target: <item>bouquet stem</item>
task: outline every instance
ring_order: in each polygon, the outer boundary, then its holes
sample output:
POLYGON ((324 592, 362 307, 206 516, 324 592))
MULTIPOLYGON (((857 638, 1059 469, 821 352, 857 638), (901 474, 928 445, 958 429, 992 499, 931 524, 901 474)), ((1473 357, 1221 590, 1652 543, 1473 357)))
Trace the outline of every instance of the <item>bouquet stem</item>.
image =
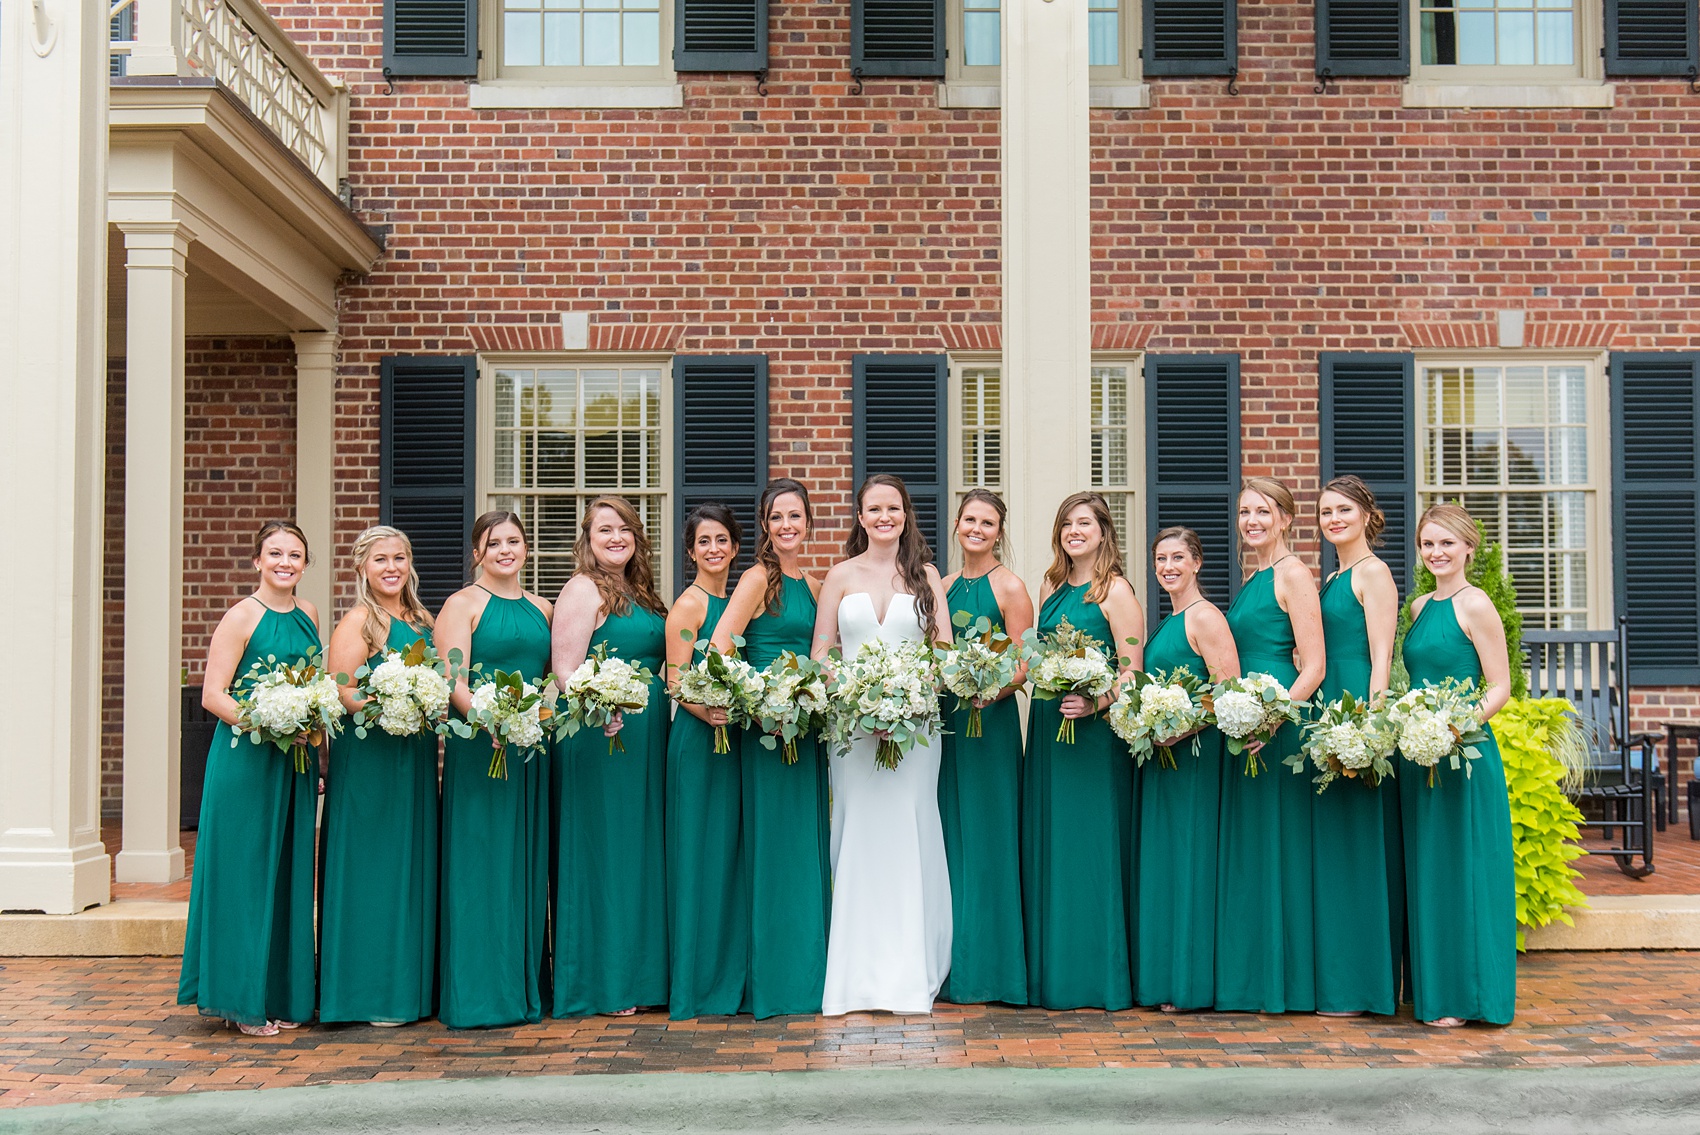
POLYGON ((1063 717, 1056 736, 1056 741, 1060 743, 1075 744, 1075 723, 1073 718, 1063 717))
POLYGON ((964 735, 969 738, 980 738, 982 734, 982 722, 981 707, 971 704, 964 735))
POLYGON ((1178 768, 1174 755, 1173 748, 1169 746, 1157 746, 1156 751, 1159 767, 1173 769, 1178 768))
POLYGON ((782 753, 783 762, 788 765, 795 765, 799 759, 799 754, 795 737, 784 742, 782 753))
POLYGON ((493 756, 487 773, 490 778, 508 780, 508 769, 505 745, 493 747, 493 756))
POLYGON ((1427 782, 1427 786, 1431 788, 1435 787, 1436 783, 1437 770, 1438 766, 1430 766, 1428 771, 1427 782))
POLYGON ((714 754, 725 754, 730 752, 728 729, 725 725, 717 725, 714 731, 714 754))
POLYGON ((296 744, 291 747, 291 752, 294 762, 294 769, 297 774, 305 774, 308 770, 308 750, 306 745, 296 744))
POLYGON ((1257 777, 1264 766, 1258 752, 1248 747, 1245 751, 1246 755, 1246 762, 1244 770, 1244 776, 1257 777))
POLYGON ((609 738, 608 754, 611 755, 617 750, 623 753, 627 751, 619 732, 609 738))
POLYGON ((902 759, 902 751, 897 742, 889 738, 880 738, 876 750, 876 765, 882 768, 895 771, 902 759))

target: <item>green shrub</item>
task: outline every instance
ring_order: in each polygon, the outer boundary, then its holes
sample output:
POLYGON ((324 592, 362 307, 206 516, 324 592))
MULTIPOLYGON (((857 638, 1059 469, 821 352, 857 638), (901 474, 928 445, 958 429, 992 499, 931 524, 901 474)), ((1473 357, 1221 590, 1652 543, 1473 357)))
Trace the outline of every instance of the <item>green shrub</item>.
POLYGON ((1511 811, 1519 950, 1524 947, 1524 929, 1543 926, 1555 920, 1574 925, 1565 907, 1586 905, 1587 899, 1574 883, 1582 875, 1569 864, 1584 853, 1577 845, 1582 815, 1562 787, 1575 763, 1579 748, 1585 744, 1568 701, 1558 698, 1533 699, 1515 698, 1491 720, 1505 769, 1511 811))
MULTIPOLYGON (((1511 697, 1526 698, 1528 694, 1527 658, 1522 648, 1523 619, 1517 608, 1517 597, 1513 578, 1505 568, 1503 548, 1499 544, 1488 541, 1481 522, 1476 520, 1481 543, 1467 574, 1467 581, 1481 588, 1494 603, 1504 624, 1511 668, 1511 697)), ((1409 680, 1402 661, 1402 643, 1411 623, 1411 600, 1401 609, 1397 628, 1392 679, 1395 690, 1408 688, 1409 680)), ((1435 591, 1436 580, 1419 558, 1414 570, 1411 599, 1435 591)), ((1413 546, 1417 534, 1413 533, 1413 546)))

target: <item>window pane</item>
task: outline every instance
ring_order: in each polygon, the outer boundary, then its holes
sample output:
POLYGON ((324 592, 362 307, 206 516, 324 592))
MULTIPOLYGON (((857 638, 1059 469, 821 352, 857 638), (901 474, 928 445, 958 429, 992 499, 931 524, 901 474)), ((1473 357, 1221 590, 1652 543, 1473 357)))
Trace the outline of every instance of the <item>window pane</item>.
POLYGON ((581 19, 577 12, 565 13, 551 13, 545 16, 543 55, 545 66, 576 66, 580 64, 582 47, 580 39, 581 19))
POLYGON ((510 11, 505 14, 503 26, 503 59, 506 66, 539 66, 541 61, 540 19, 535 13, 510 11))
POLYGON ((1000 17, 998 0, 965 0, 963 35, 964 66, 999 66, 1001 55, 1000 32, 1000 17))
POLYGON ((1462 65, 1490 65, 1495 63, 1494 16, 1492 12, 1463 12, 1457 17, 1458 31, 1457 62, 1462 65))
POLYGON ((535 424, 541 427, 571 428, 576 425, 576 396, 577 390, 576 371, 544 370, 537 372, 534 417, 535 424))
POLYGON ((1089 66, 1116 66, 1119 62, 1119 47, 1118 36, 1119 22, 1117 10, 1113 7, 1101 11, 1096 6, 1089 12, 1088 25, 1089 47, 1089 66))
POLYGON ((1499 38, 1498 51, 1498 62, 1502 65, 1517 65, 1526 66, 1535 64, 1534 33, 1534 20, 1532 12, 1508 12, 1502 11, 1499 16, 1498 29, 1499 38))
POLYGON ((620 41, 620 14, 611 12, 586 12, 584 18, 584 65, 589 66, 618 66, 621 60, 620 41))
POLYGON ((497 430, 494 437, 494 484, 500 487, 512 487, 515 483, 515 434, 509 431, 497 430))
POLYGON ((658 12, 628 12, 624 18, 624 38, 621 55, 626 66, 657 66, 660 59, 660 17, 658 12))
POLYGON ((1523 484, 1538 484, 1546 482, 1546 430, 1538 428, 1519 428, 1506 431, 1507 447, 1506 454, 1507 476, 1509 482, 1523 484))
POLYGON ((1537 63, 1544 65, 1569 65, 1575 63, 1575 52, 1572 12, 1541 12, 1538 17, 1537 63))

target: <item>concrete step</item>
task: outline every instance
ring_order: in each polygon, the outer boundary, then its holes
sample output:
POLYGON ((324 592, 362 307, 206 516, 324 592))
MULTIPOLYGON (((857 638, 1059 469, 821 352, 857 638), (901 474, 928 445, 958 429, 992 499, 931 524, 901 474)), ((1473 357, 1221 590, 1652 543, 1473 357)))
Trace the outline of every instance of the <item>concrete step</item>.
POLYGON ((1553 924, 1528 932, 1526 943, 1529 950, 1700 949, 1700 895, 1647 894, 1629 896, 1615 895, 1592 897, 1587 908, 1567 908, 1576 925, 1553 924))
POLYGON ((185 938, 188 906, 187 902, 120 900, 73 915, 0 914, 0 957, 63 956, 144 956, 181 955, 185 938))

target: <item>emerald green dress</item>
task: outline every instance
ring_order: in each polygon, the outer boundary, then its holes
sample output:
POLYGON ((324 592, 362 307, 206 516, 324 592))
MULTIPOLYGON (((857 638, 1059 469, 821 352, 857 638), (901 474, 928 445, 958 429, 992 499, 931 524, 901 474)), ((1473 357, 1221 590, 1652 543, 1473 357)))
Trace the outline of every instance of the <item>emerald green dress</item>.
MULTIPOLYGON (((782 745, 770 749, 761 744, 760 730, 745 730, 740 751, 743 802, 745 869, 749 884, 751 926, 749 983, 746 1006, 758 1018, 789 1014, 814 1014, 822 1010, 831 897, 828 764, 823 744, 816 737, 798 737, 796 764, 785 764, 782 745)), ((777 604, 750 621, 744 632, 746 661, 760 670, 786 651, 807 657, 812 642, 817 604, 807 580, 784 575, 777 604)))
MULTIPOLYGON (((318 774, 316 754, 306 773, 296 773, 292 755, 269 744, 256 746, 220 721, 209 750, 177 1003, 196 1005, 201 1014, 255 1027, 273 1019, 304 1022, 312 1017, 315 999, 314 916, 314 857, 318 774)), ((299 606, 285 613, 267 609, 255 627, 236 669, 235 693, 253 664, 269 660, 298 664, 322 646, 314 623, 299 606)))
MULTIPOLYGON (((1490 725, 1478 759, 1469 763, 1469 775, 1440 764, 1431 788, 1425 771, 1405 762, 1399 770, 1410 944, 1411 990, 1415 1018, 1426 1021, 1450 1016, 1502 1025, 1513 1021, 1516 995, 1516 925, 1512 832, 1504 768, 1490 725)), ((1458 624, 1452 599, 1429 598, 1403 640, 1403 658, 1414 687, 1453 678, 1481 680, 1479 655, 1458 624)))
MULTIPOLYGON (((416 1021, 435 1012, 439 813, 436 734, 428 731, 413 737, 392 736, 373 725, 362 740, 349 727, 333 744, 321 836, 323 849, 320 909, 320 1019, 327 1021, 416 1021)), ((430 643, 431 632, 392 617, 385 648, 403 653, 421 638, 430 643)), ((375 666, 385 654, 380 650, 370 661, 375 666)))
MULTIPOLYGON (((670 955, 670 1017, 680 1020, 738 1013, 746 992, 749 956, 749 915, 741 830, 740 730, 729 725, 730 753, 714 753, 714 729, 680 706, 674 715, 668 737, 666 818, 669 951, 670 955)), ((706 612, 698 637, 707 638, 716 626, 729 600, 706 593, 706 612)), ((703 651, 693 652, 693 663, 701 660, 703 651)))
MULTIPOLYGON (((1256 777, 1244 775, 1244 756, 1227 756, 1223 779, 1218 868, 1215 1005, 1219 1010, 1279 1013, 1316 1010, 1313 908, 1312 802, 1315 794, 1310 777, 1295 774, 1282 764, 1303 743, 1298 727, 1289 723, 1261 750, 1262 770, 1256 777)), ((1266 672, 1290 687, 1298 674, 1293 660, 1296 644, 1290 620, 1276 600, 1273 565, 1251 576, 1236 596, 1226 615, 1237 647, 1242 674, 1266 672)))
MULTIPOLYGON (((982 708, 982 737, 968 737, 969 708, 949 709, 943 734, 938 795, 951 887, 953 928, 950 970, 939 995, 944 1001, 967 1004, 997 1001, 1019 1005, 1027 1002, 1027 976, 1021 901, 1020 798, 1023 747, 1017 700, 1012 695, 982 708)), ((996 629, 1004 629, 1004 618, 988 575, 957 578, 946 595, 952 617, 966 611, 971 619, 988 618, 996 629)), ((958 700, 947 692, 946 706, 958 700)))
MULTIPOLYGON (((1315 895, 1317 1009, 1327 1012, 1395 1013, 1404 934, 1402 855, 1399 822, 1399 791, 1396 782, 1373 786, 1361 779, 1339 778, 1314 799, 1312 815, 1315 895)), ((1362 700, 1370 696, 1371 664, 1365 612, 1351 585, 1352 567, 1333 575, 1322 587, 1320 600, 1328 669, 1318 695, 1324 705, 1339 700, 1344 692, 1362 700)), ((1307 763, 1303 779, 1314 777, 1316 770, 1307 763)))
MULTIPOLYGON (((1133 1005, 1130 929, 1132 874, 1134 765, 1127 748, 1101 715, 1077 719, 1075 743, 1057 742, 1061 702, 1056 699, 1032 702, 1024 775, 1022 868, 1029 1002, 1049 1009, 1096 1008, 1119 1011, 1133 1005)), ((1115 654, 1114 635, 1100 606, 1085 599, 1090 583, 1060 586, 1043 602, 1037 624, 1041 634, 1054 631, 1063 619, 1105 644, 1106 653, 1115 654)))
MULTIPOLYGON (((1167 768, 1150 761, 1144 766, 1139 795, 1135 953, 1139 961, 1136 989, 1137 1002, 1147 1005, 1171 1004, 1182 1010, 1210 1008, 1214 1001, 1218 822, 1225 755, 1221 733, 1213 726, 1174 747, 1175 768, 1167 768)), ((1144 651, 1146 672, 1184 667, 1208 682, 1210 675, 1204 659, 1191 647, 1186 632, 1185 609, 1163 620, 1144 651)))
POLYGON ((555 747, 554 967, 553 1016, 580 1017, 668 1003, 667 895, 664 815, 670 702, 665 683, 665 619, 632 601, 626 613, 608 615, 591 639, 590 649, 605 645, 608 654, 648 668, 653 673, 646 710, 625 716, 619 737, 625 748, 609 752, 610 741, 599 728, 585 728, 555 747))
MULTIPOLYGON (((487 734, 477 733, 467 740, 452 736, 446 740, 443 775, 440 942, 439 946, 440 1020, 451 1028, 508 1026, 542 1019, 540 983, 546 951, 548 860, 548 766, 543 749, 508 752, 508 779, 488 777, 493 748, 487 734)), ((551 639, 548 620, 530 598, 508 599, 491 594, 472 636, 467 665, 520 673, 534 685, 549 672, 551 639)))

